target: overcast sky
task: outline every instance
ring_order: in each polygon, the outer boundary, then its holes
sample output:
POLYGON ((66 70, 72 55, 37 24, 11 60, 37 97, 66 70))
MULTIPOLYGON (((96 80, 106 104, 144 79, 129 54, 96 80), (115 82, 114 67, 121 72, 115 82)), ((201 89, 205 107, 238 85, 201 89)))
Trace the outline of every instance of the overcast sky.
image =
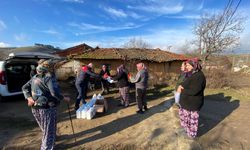
MULTIPOLYGON (((110 47, 119 47, 133 37, 141 38, 149 43, 155 48, 158 47, 164 49, 172 45, 171 51, 176 51, 187 41, 191 41, 194 37, 192 32, 192 28, 199 18, 200 14, 207 12, 211 13, 221 11, 229 0, 6 0, 0 2, 0 47, 13 46, 30 46, 36 43, 48 44, 62 48, 67 48, 78 44, 85 43, 91 46, 110 47)), ((241 36, 241 44, 240 48, 246 50, 250 50, 250 22, 247 18, 245 25, 245 29, 241 36)), ((242 0, 239 10, 242 14, 247 15, 250 9, 250 0, 242 0)))

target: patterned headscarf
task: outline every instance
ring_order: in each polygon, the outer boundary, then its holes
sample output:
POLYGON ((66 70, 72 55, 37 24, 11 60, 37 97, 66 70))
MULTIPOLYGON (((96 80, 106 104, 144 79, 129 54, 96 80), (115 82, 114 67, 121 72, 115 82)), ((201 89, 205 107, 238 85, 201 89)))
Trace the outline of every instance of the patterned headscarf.
POLYGON ((119 73, 126 72, 125 66, 123 64, 118 67, 117 68, 117 72, 119 73))
POLYGON ((41 64, 45 67, 47 67, 49 72, 53 73, 54 71, 55 63, 51 60, 47 60, 45 61, 41 64))
POLYGON ((48 67, 41 64, 37 66, 36 69, 38 73, 44 74, 48 72, 49 68, 48 67))
POLYGON ((137 67, 140 66, 141 66, 141 70, 144 70, 142 69, 147 70, 147 68, 144 63, 139 63, 138 62, 137 67))
POLYGON ((202 66, 200 65, 199 60, 198 58, 191 58, 193 59, 189 59, 185 62, 189 64, 193 67, 192 73, 198 72, 198 71, 202 70, 202 66))
POLYGON ((41 59, 37 62, 38 64, 39 65, 45 62, 47 60, 43 59, 41 59))

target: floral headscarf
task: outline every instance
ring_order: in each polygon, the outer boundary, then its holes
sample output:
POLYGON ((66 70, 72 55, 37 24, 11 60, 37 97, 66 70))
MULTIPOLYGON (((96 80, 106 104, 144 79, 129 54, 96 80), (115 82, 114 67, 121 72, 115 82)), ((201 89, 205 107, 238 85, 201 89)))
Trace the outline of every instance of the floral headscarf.
POLYGON ((123 64, 118 67, 117 68, 117 72, 119 73, 126 72, 126 69, 124 65, 123 64))
POLYGON ((47 73, 49 68, 46 66, 41 64, 36 67, 37 72, 41 73, 39 74, 43 74, 47 73))
POLYGON ((189 72, 192 74, 193 74, 201 70, 202 70, 202 66, 200 65, 199 60, 198 58, 191 58, 193 59, 189 59, 185 62, 189 64, 193 67, 192 71, 189 72))

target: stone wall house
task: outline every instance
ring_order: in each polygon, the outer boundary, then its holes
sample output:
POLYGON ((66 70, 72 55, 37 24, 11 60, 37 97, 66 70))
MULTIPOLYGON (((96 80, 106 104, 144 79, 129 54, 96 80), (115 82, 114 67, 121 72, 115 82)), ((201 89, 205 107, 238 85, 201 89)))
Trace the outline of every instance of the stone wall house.
POLYGON ((76 71, 80 69, 80 68, 83 64, 79 61, 75 60, 66 60, 68 61, 61 62, 58 64, 57 65, 55 71, 56 76, 58 80, 66 80, 70 79, 75 78, 76 75, 76 71))
POLYGON ((137 70, 136 69, 136 63, 143 62, 147 66, 149 73, 150 78, 149 81, 149 85, 163 84, 167 84, 171 81, 175 80, 178 76, 180 72, 180 68, 182 61, 186 60, 185 56, 158 49, 135 49, 113 48, 98 48, 85 50, 83 51, 79 46, 74 48, 74 51, 82 51, 75 54, 71 53, 70 57, 73 61, 70 61, 67 65, 72 67, 74 63, 72 62, 78 61, 80 65, 89 64, 91 61, 94 65, 94 72, 99 73, 103 64, 109 65, 111 71, 111 75, 116 74, 116 69, 119 65, 124 64, 132 75, 136 75, 137 70))

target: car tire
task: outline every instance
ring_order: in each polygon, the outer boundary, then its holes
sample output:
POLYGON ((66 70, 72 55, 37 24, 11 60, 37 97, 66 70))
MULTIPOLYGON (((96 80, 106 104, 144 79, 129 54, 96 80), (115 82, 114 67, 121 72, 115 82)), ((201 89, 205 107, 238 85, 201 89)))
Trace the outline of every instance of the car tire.
POLYGON ((0 94, 0 102, 3 102, 4 100, 4 99, 0 94))

